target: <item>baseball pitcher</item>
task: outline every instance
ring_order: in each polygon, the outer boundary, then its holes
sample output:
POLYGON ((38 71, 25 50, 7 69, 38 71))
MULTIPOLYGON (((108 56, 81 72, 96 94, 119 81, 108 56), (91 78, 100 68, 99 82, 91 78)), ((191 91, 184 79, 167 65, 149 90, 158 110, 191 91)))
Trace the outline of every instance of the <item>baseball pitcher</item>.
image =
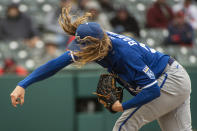
POLYGON ((175 60, 169 56, 155 50, 142 43, 140 43, 134 39, 129 37, 111 32, 104 31, 100 26, 100 25, 94 22, 85 23, 85 21, 91 14, 87 13, 73 22, 71 22, 71 18, 69 14, 70 7, 62 8, 62 14, 60 15, 59 22, 64 31, 70 35, 75 35, 75 40, 73 40, 69 47, 69 51, 39 67, 23 80, 19 82, 17 86, 11 94, 11 99, 13 106, 17 107, 17 104, 23 104, 24 102, 25 89, 30 85, 34 83, 52 76, 66 66, 72 63, 75 63, 81 66, 90 62, 95 62, 107 69, 111 76, 103 75, 99 82, 96 94, 99 98, 99 102, 112 112, 123 112, 119 119, 116 122, 112 131, 137 131, 144 125, 154 120, 158 120, 160 126, 163 131, 192 131, 191 123, 190 102, 191 84, 189 76, 183 67, 175 60), (122 92, 120 88, 116 89, 114 78, 134 97, 128 100, 121 101, 122 96, 121 95, 122 92))

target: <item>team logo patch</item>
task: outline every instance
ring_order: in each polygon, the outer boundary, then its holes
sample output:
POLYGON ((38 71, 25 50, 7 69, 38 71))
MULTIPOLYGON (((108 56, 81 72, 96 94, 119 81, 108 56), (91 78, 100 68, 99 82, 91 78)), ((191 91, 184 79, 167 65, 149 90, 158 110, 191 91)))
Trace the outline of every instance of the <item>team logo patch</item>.
POLYGON ((148 66, 146 65, 144 69, 143 70, 144 73, 151 79, 155 79, 154 73, 150 70, 148 66))

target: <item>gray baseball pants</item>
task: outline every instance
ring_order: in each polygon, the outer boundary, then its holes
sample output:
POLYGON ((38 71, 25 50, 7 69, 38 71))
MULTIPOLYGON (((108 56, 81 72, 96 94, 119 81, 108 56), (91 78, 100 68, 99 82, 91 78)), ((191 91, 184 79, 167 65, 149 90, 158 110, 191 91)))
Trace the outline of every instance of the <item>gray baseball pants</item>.
MULTIPOLYGON (((185 70, 179 63, 175 61, 171 66, 169 65, 168 64, 164 72, 166 72, 167 76, 167 78, 161 90, 161 96, 154 100, 142 106, 134 113, 133 114, 134 108, 126 110, 122 114, 116 122, 114 126, 113 131, 137 131, 144 125, 155 120, 157 120, 159 124, 162 131, 192 131, 191 121, 190 102, 191 84, 189 76, 185 70)), ((159 85, 161 85, 161 84, 165 78, 165 74, 164 74, 157 80, 159 85)))

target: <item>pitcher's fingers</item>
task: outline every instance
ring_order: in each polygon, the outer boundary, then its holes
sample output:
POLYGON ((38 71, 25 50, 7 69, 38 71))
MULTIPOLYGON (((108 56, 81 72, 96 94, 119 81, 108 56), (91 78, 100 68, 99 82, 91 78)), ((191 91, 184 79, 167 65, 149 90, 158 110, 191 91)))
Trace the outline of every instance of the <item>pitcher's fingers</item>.
POLYGON ((21 103, 20 102, 19 100, 16 100, 16 105, 21 103))
POLYGON ((11 101, 13 106, 16 107, 16 103, 17 105, 16 100, 17 98, 13 95, 11 95, 11 101))
POLYGON ((20 98, 20 104, 23 105, 24 101, 24 97, 22 95, 20 98))

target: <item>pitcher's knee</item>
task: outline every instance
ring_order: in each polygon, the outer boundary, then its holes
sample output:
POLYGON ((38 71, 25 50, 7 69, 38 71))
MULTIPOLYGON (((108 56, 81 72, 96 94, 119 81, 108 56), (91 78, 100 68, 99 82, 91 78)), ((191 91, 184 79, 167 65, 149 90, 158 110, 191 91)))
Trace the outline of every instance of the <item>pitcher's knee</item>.
POLYGON ((113 131, 127 131, 125 127, 124 128, 122 123, 124 122, 116 121, 115 125, 114 126, 113 131))
POLYGON ((114 126, 113 131, 138 131, 138 126, 133 125, 135 124, 130 123, 126 123, 117 121, 114 126))
POLYGON ((113 128, 113 131, 119 131, 119 128, 121 124, 122 123, 117 120, 113 128))

